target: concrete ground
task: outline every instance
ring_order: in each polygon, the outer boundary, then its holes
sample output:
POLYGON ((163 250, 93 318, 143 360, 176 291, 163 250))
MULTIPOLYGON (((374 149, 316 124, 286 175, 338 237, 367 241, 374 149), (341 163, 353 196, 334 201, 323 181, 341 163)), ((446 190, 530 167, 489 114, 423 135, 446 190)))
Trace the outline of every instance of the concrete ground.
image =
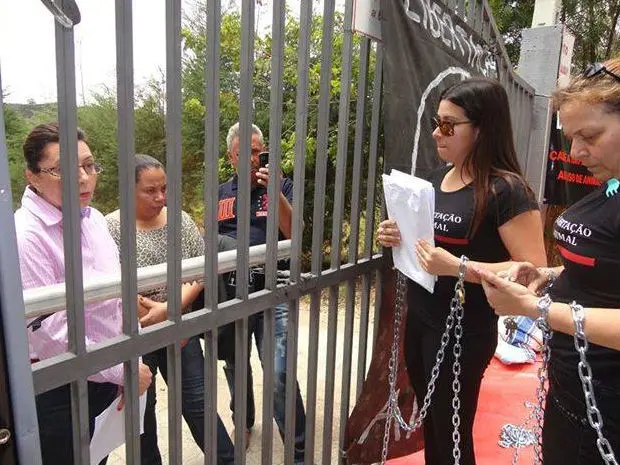
MULTIPOLYGON (((325 381, 328 316, 327 310, 327 302, 324 297, 321 307, 317 384, 317 405, 313 407, 316 411, 315 446, 314 463, 321 463, 323 446, 325 381)), ((344 296, 347 292, 343 286, 340 293, 340 301, 338 319, 338 336, 336 352, 336 374, 334 402, 333 438, 331 446, 331 463, 337 463, 341 394, 343 355, 344 311, 344 296)), ((245 463, 252 465, 261 463, 262 403, 262 370, 255 345, 253 346, 251 361, 254 377, 254 390, 256 402, 256 424, 253 428, 245 463)), ((298 365, 297 377, 307 411, 311 407, 307 405, 306 399, 307 387, 307 367, 309 344, 309 298, 304 298, 300 303, 298 365)), ((164 464, 168 464, 167 387, 162 378, 158 374, 157 385, 157 401, 158 441, 164 464)), ((218 411, 232 438, 233 426, 229 408, 230 397, 223 370, 219 369, 218 378, 218 411)), ((202 452, 195 444, 187 426, 183 420, 183 465, 202 465, 204 461, 202 452)), ((353 408, 357 375, 357 366, 359 338, 359 305, 356 306, 352 358, 353 362, 352 366, 350 410, 353 408)), ((273 424, 273 465, 283 464, 283 444, 274 421, 273 424)), ((112 453, 108 461, 108 465, 118 465, 125 464, 125 451, 123 446, 112 453)), ((367 367, 370 361, 373 333, 374 294, 371 300, 371 308, 367 357, 367 367)), ((220 361, 220 369, 224 363, 220 361)))

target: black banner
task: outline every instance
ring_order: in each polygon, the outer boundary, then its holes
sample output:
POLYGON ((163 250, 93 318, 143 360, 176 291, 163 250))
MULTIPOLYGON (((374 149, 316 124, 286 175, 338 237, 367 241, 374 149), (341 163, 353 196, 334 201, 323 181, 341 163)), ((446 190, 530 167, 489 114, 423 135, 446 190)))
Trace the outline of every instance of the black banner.
POLYGON ((483 41, 472 29, 442 3, 434 0, 382 0, 381 7, 383 16, 382 33, 385 53, 384 64, 384 105, 385 171, 395 168, 408 173, 414 172, 421 175, 440 164, 432 134, 431 120, 437 109, 441 92, 448 87, 471 75, 482 75, 497 78, 497 64, 495 58, 483 41))
POLYGON ((570 142, 565 138, 557 119, 557 113, 553 114, 546 174, 545 191, 543 202, 550 205, 568 206, 574 203, 601 185, 600 181, 593 177, 591 173, 582 164, 580 160, 570 156, 570 142))

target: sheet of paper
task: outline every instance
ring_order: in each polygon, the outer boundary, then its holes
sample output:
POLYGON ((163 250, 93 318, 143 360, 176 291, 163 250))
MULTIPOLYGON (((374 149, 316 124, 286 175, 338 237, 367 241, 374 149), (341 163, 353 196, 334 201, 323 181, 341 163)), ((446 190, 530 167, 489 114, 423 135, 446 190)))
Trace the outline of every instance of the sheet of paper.
POLYGON ((393 258, 395 267, 408 277, 433 294, 436 277, 424 271, 420 265, 415 254, 415 243, 420 239, 425 239, 434 246, 434 206, 435 198, 432 184, 424 180, 393 169, 389 175, 383 175, 383 182, 387 213, 389 218, 395 220, 401 233, 401 242, 399 246, 393 248, 393 258))
MULTIPOLYGON (((120 401, 119 395, 106 410, 96 417, 94 433, 90 443, 90 449, 91 465, 97 465, 114 450, 125 443, 125 428, 124 409, 118 412, 117 407, 120 401)), ((145 392, 139 399, 140 425, 140 432, 143 433, 144 429, 144 417, 146 405, 146 399, 147 393, 145 392)))

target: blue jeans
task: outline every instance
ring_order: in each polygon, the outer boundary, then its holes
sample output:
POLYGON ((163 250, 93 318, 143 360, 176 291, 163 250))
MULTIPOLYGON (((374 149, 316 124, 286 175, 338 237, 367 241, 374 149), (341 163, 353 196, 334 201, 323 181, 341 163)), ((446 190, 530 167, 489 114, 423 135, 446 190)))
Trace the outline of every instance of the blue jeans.
MULTIPOLYGON (((204 451, 204 405, 203 401, 204 391, 204 359, 198 336, 190 338, 181 353, 182 393, 182 414, 188 425, 196 444, 204 451)), ((141 465, 161 465, 162 461, 157 442, 157 424, 155 412, 156 396, 155 375, 158 367, 163 378, 167 382, 167 350, 163 348, 145 355, 142 360, 148 365, 153 374, 153 381, 147 392, 147 402, 144 421, 144 432, 141 436, 141 465)), ((218 414, 217 439, 217 465, 234 464, 234 447, 226 430, 218 414)))
MULTIPOLYGON (((72 444, 73 439, 72 432, 71 399, 69 385, 65 385, 36 396, 36 403, 43 465, 73 464, 75 462, 72 444)), ((94 432, 95 417, 105 410, 118 395, 118 385, 109 383, 102 383, 88 382, 89 433, 91 437, 94 432)), ((105 464, 105 459, 100 464, 105 464)))
MULTIPOLYGON (((284 440, 285 416, 285 396, 287 349, 288 321, 288 304, 281 304, 275 307, 275 350, 274 369, 275 373, 274 388, 274 418, 277 424, 282 440, 284 440)), ((304 461, 305 438, 305 427, 306 419, 304 407, 298 383, 296 384, 295 448, 294 459, 296 464, 304 461)), ((261 363, 263 362, 263 342, 264 312, 249 317, 248 330, 249 336, 254 335, 261 363)), ((253 426, 255 417, 255 409, 252 385, 252 372, 248 361, 248 399, 246 425, 248 429, 253 426)), ((231 408, 234 416, 234 374, 235 366, 234 359, 226 361, 224 368, 232 398, 231 408)), ((248 360, 250 352, 250 346, 248 346, 248 360)))

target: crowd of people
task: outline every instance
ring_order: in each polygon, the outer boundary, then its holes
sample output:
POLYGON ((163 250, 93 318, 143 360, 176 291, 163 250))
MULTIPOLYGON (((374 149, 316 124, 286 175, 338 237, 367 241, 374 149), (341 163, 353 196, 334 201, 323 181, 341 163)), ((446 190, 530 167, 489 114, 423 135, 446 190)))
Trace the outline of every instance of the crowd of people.
MULTIPOLYGON (((544 465, 604 463, 602 455, 620 451, 620 275, 620 196, 610 187, 620 174, 620 58, 593 65, 552 96, 566 135, 572 140, 571 153, 604 184, 567 209, 555 224, 557 245, 564 262, 561 267, 547 268, 542 222, 538 204, 517 163, 507 93, 497 81, 470 77, 442 92, 432 131, 442 165, 427 176, 435 191, 435 244, 420 239, 414 252, 423 270, 438 277, 433 294, 411 280, 407 285, 407 318, 404 345, 407 370, 417 399, 424 399, 430 390, 434 392, 424 423, 425 462, 429 465, 454 464, 453 444, 453 340, 447 345, 444 362, 437 375, 433 372, 459 274, 464 270, 465 301, 460 359, 460 464, 476 464, 473 427, 483 375, 496 349, 498 315, 525 315, 537 319, 545 330, 554 331, 550 341, 549 383, 542 434, 542 450, 544 465)), ((63 220, 58 123, 35 126, 23 144, 28 184, 15 217, 22 281, 25 289, 64 282, 63 220)), ((120 216, 118 210, 105 217, 90 205, 102 167, 97 164, 83 132, 77 130, 83 274, 87 278, 120 273, 120 216)), ((166 262, 167 241, 166 174, 162 163, 149 155, 136 155, 136 238, 138 267, 166 262)), ((250 164, 250 245, 266 243, 268 182, 279 182, 279 238, 291 238, 293 182, 260 162, 260 154, 267 150, 261 129, 252 124, 250 164)), ((68 385, 36 396, 43 460, 45 464, 73 463, 71 405, 68 385)), ((204 450, 204 358, 198 335, 186 341, 181 352, 183 415, 197 444, 204 450)), ((139 393, 148 393, 141 452, 142 464, 160 464, 155 415, 156 392, 154 378, 157 369, 167 380, 167 351, 160 349, 143 356, 139 365, 139 393)), ((59 312, 27 322, 32 364, 67 351, 67 312, 59 312)), ((274 418, 284 440, 288 310, 285 303, 275 307, 274 418)), ((95 344, 121 334, 122 300, 112 299, 85 306, 86 345, 95 344)), ((124 380, 122 364, 95 373, 88 381, 90 433, 96 416, 121 393, 124 380)), ((219 186, 219 234, 234 245, 237 234, 238 175, 219 186)), ((168 319, 166 287, 137 296, 139 323, 145 328, 168 319)), ((182 259, 204 255, 204 244, 200 230, 188 214, 182 211, 182 259)), ((294 463, 304 463, 305 413, 301 392, 296 384, 294 463)), ((377 228, 377 241, 386 248, 400 246, 400 229, 395 219, 386 219, 377 228)), ((234 463, 234 449, 228 433, 218 415, 217 454, 219 464, 234 463)), ((263 362, 264 313, 251 315, 247 325, 263 362)), ((228 159, 236 170, 241 157, 238 123, 227 134, 228 159)), ((189 312, 204 288, 199 282, 182 285, 182 309, 189 312)), ((248 393, 245 423, 248 441, 255 419, 252 373, 248 363, 248 393)), ((225 373, 233 398, 235 382, 235 351, 225 353, 225 373)), ((250 271, 250 293, 264 288, 264 270, 250 271)), ((223 284, 235 288, 234 275, 223 284)))

